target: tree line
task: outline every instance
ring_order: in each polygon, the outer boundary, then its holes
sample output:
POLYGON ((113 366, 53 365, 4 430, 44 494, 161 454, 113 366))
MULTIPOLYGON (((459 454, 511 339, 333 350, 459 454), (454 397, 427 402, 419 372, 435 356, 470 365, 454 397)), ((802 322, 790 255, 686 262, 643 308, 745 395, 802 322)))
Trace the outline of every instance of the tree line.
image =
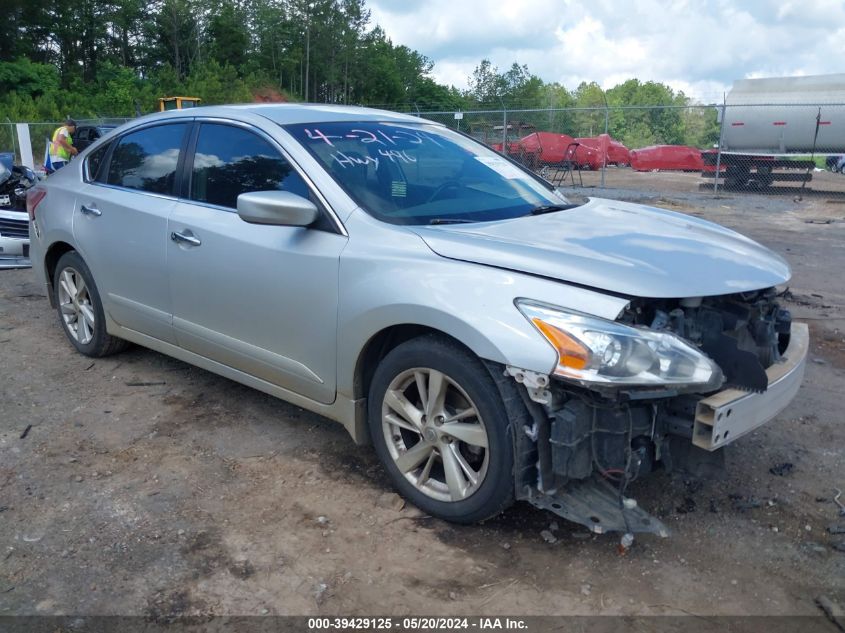
MULTIPOLYGON (((0 121, 57 121, 68 115, 78 118, 127 117, 156 110, 159 96, 182 95, 201 97, 205 104, 279 100, 368 105, 411 111, 536 108, 610 108, 609 132, 633 147, 656 142, 708 145, 719 136, 714 111, 673 109, 633 111, 613 109, 620 105, 690 105, 690 99, 662 84, 633 79, 604 92, 596 83, 584 83, 571 90, 557 83, 547 83, 517 63, 502 72, 485 59, 476 67, 465 90, 439 84, 432 77, 433 62, 419 52, 392 41, 373 20, 363 0, 5 0, 7 8, 0 23, 0 121)), ((565 112, 541 118, 542 128, 583 136, 604 131, 604 113, 597 110, 565 112)))

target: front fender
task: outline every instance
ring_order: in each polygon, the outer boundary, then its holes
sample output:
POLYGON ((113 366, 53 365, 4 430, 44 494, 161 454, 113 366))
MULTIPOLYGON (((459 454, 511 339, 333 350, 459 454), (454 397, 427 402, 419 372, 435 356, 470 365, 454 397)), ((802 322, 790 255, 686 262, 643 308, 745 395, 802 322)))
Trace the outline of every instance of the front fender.
POLYGON ((442 332, 460 341, 482 359, 546 374, 551 373, 557 361, 556 353, 513 304, 517 298, 528 298, 614 320, 627 304, 625 299, 506 269, 448 259, 434 254, 417 235, 400 227, 388 226, 369 219, 367 229, 376 234, 360 240, 354 238, 360 232, 350 227, 350 241, 341 256, 338 334, 338 391, 353 398, 355 368, 361 353, 370 339, 385 328, 397 325, 420 325, 442 332))

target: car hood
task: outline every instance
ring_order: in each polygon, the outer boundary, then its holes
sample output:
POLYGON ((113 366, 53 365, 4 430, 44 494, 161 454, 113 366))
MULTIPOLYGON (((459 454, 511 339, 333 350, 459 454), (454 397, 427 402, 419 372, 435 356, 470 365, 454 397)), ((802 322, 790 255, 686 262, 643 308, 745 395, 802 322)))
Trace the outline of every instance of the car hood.
POLYGON ((434 252, 443 257, 519 271, 625 295, 649 298, 675 298, 729 294, 766 288, 788 281, 791 276, 789 265, 779 256, 752 240, 724 227, 686 215, 636 204, 594 198, 584 205, 568 210, 504 221, 412 228, 434 252))

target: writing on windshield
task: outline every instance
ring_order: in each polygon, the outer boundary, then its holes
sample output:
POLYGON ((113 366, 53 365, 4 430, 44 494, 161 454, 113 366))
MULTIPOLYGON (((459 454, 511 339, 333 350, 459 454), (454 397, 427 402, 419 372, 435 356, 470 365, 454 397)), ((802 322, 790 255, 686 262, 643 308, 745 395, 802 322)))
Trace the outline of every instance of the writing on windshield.
POLYGON ((378 169, 383 159, 395 163, 413 164, 419 160, 407 150, 397 148, 401 146, 415 146, 430 143, 442 148, 441 143, 435 138, 423 132, 378 128, 367 130, 355 128, 341 134, 327 134, 322 129, 306 127, 302 130, 309 140, 322 142, 335 149, 330 155, 332 160, 342 168, 372 165, 374 169, 378 169), (375 154, 362 155, 349 151, 350 142, 367 146, 374 143, 375 154), (336 146, 342 142, 347 149, 343 152, 336 146))
POLYGON ((491 220, 525 215, 536 207, 561 203, 556 194, 527 172, 481 144, 441 126, 424 122, 362 121, 333 121, 284 126, 326 170, 339 185, 367 212, 384 221, 403 224, 427 224, 433 219, 442 222, 491 220))

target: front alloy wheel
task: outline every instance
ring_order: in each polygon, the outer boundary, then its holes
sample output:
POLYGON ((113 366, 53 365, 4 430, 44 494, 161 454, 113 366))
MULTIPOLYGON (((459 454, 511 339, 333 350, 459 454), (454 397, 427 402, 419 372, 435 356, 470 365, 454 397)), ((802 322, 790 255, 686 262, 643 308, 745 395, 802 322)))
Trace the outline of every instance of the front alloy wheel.
POLYGON ((496 515, 514 501, 514 455, 512 422, 506 410, 514 414, 520 404, 506 407, 490 369, 467 349, 448 338, 432 334, 409 340, 396 346, 378 363, 370 385, 368 401, 368 423, 375 450, 397 490, 427 514, 454 522, 473 523, 496 515))
POLYGON ((416 489, 429 497, 442 501, 457 501, 467 498, 477 491, 484 481, 489 466, 488 439, 486 428, 475 404, 462 388, 448 375, 432 368, 412 368, 395 377, 385 393, 382 405, 382 427, 388 450, 397 468, 416 489))

